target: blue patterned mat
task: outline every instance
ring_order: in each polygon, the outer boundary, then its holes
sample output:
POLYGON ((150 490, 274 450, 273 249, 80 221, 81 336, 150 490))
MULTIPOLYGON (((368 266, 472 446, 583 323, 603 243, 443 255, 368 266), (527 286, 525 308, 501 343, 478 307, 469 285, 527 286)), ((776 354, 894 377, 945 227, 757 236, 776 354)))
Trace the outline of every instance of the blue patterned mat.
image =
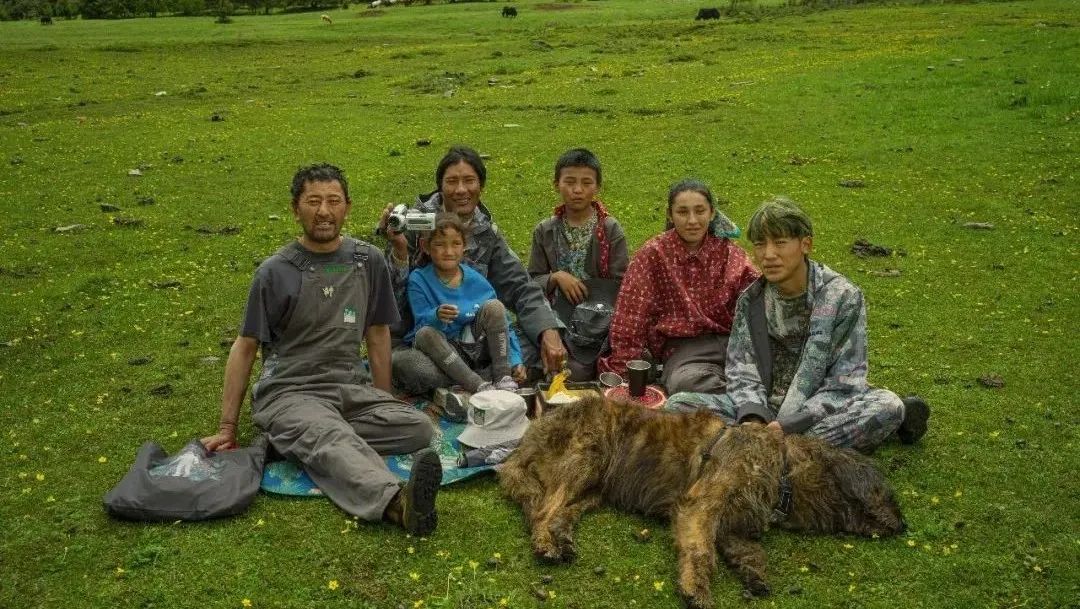
MULTIPOLYGON (((488 465, 469 468, 459 468, 456 461, 460 450, 457 438, 466 426, 462 423, 453 423, 440 419, 431 446, 440 456, 443 470, 442 485, 446 485, 473 477, 493 469, 494 466, 488 465)), ((323 496, 322 492, 300 466, 290 461, 277 461, 265 464, 261 486, 262 490, 271 493, 295 496, 323 496)), ((400 455, 385 458, 387 465, 391 472, 404 480, 408 480, 412 462, 412 455, 400 455)))

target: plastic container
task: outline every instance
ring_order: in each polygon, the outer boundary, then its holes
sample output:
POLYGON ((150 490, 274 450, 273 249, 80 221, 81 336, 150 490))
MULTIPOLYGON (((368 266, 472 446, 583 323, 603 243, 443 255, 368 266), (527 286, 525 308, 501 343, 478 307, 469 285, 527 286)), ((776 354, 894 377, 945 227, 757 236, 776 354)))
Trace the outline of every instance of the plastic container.
MULTIPOLYGON (((546 399, 546 391, 550 388, 550 383, 546 382, 541 382, 536 385, 536 416, 539 416, 553 409, 557 408, 563 404, 550 404, 546 399)), ((603 388, 600 383, 595 381, 579 382, 568 381, 564 383, 567 390, 590 391, 597 397, 602 397, 602 392, 603 388)))

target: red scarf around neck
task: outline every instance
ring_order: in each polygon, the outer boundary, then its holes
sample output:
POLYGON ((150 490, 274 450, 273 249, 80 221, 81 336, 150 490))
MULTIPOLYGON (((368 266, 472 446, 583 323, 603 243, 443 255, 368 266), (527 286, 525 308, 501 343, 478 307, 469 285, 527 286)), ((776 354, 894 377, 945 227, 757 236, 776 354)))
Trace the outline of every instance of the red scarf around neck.
MULTIPOLYGON (((607 239, 606 232, 604 228, 605 220, 608 214, 604 205, 598 198, 592 202, 592 206, 596 213, 596 221, 595 236, 599 245, 600 260, 598 266, 600 278, 610 278, 609 264, 610 250, 610 244, 607 239)), ((562 218, 566 215, 566 204, 561 204, 554 208, 553 213, 555 217, 562 218)))

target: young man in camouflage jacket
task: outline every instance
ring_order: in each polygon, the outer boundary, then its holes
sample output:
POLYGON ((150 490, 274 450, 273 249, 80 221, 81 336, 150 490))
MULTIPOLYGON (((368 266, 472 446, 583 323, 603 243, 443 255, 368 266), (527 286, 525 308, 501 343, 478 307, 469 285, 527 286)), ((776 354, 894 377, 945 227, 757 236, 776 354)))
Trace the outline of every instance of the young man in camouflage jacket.
POLYGON ((813 235, 811 221, 804 211, 787 199, 777 198, 762 204, 750 219, 747 236, 753 245, 753 258, 764 274, 740 295, 728 344, 726 367, 727 387, 724 394, 680 393, 671 396, 665 408, 678 411, 707 409, 734 423, 758 420, 788 432, 817 436, 834 445, 870 452, 895 432, 906 445, 915 442, 925 433, 930 410, 924 401, 914 396, 902 399, 890 391, 871 387, 867 381, 867 330, 864 294, 845 277, 810 259, 813 235))

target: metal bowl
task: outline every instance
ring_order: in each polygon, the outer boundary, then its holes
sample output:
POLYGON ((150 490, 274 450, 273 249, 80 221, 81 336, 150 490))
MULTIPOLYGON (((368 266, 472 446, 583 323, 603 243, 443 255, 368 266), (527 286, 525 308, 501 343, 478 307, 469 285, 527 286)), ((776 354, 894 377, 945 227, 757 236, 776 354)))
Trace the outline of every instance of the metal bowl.
POLYGON ((609 388, 621 386, 624 382, 621 376, 613 372, 604 372, 599 375, 599 380, 602 385, 609 388))

